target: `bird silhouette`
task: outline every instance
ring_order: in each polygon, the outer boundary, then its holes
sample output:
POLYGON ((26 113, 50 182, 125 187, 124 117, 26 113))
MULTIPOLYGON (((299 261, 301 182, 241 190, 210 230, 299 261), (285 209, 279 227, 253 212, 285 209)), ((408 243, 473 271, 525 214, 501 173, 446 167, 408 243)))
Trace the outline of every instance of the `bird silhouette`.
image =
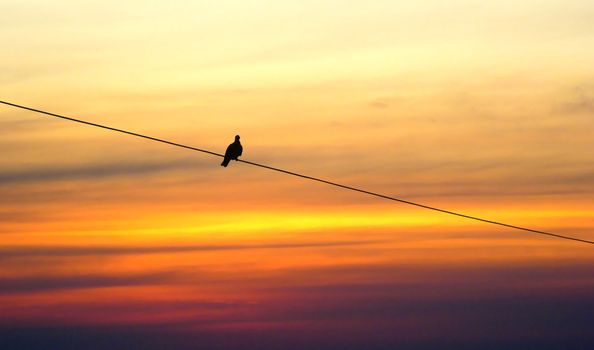
POLYGON ((236 134, 235 139, 235 141, 228 146, 226 150, 223 162, 222 161, 221 166, 227 167, 228 163, 229 165, 230 160, 237 160, 239 156, 243 155, 242 154, 243 148, 239 140, 240 140, 240 136, 236 134))

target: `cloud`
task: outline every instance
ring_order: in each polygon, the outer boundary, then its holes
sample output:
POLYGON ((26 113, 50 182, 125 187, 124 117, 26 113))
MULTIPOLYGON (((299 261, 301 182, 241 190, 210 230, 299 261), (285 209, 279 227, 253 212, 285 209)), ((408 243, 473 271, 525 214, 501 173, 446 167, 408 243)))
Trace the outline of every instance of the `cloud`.
MULTIPOLYGON (((38 221, 44 217, 44 214, 38 213, 32 211, 12 210, 6 211, 0 211, 0 222, 6 223, 9 222, 20 223, 26 221, 38 221)), ((0 257, 1 260, 1 254, 0 257)))
POLYGON ((132 246, 32 246, 6 246, 0 247, 0 259, 5 258, 58 257, 97 256, 126 255, 129 254, 148 254, 171 253, 198 252, 230 250, 285 249, 290 249, 352 246, 382 243, 384 241, 374 240, 359 240, 355 241, 331 241, 307 243, 283 243, 249 244, 218 244, 189 245, 167 246, 148 246, 144 247, 132 246))
POLYGON ((47 277, 43 276, 25 277, 6 277, 0 278, 0 294, 28 293, 33 292, 43 292, 68 289, 93 288, 124 286, 132 286, 158 284, 164 283, 172 278, 174 274, 173 272, 153 272, 153 273, 118 275, 102 275, 96 274, 77 276, 65 276, 47 277))
POLYGON ((370 103, 369 101, 369 106, 380 109, 384 109, 389 107, 391 103, 391 100, 388 98, 378 98, 374 100, 373 99, 370 103))
POLYGON ((116 177, 145 175, 176 170, 197 169, 204 170, 213 168, 211 164, 206 165, 206 163, 193 161, 189 159, 179 159, 177 160, 130 162, 125 162, 121 161, 102 164, 79 165, 59 166, 35 168, 18 171, 7 171, 0 173, 0 186, 7 185, 37 182, 66 181, 97 179, 116 177))
MULTIPOLYGON (((488 344, 494 348, 522 349, 534 346, 544 349, 578 349, 591 347, 591 310, 594 305, 592 294, 592 274, 589 262, 575 265, 541 264, 526 266, 464 267, 423 267, 415 270, 392 264, 369 266, 362 265, 313 268, 299 270, 289 269, 268 279, 273 289, 254 295, 242 289, 233 302, 214 302, 167 300, 160 299, 149 305, 142 301, 123 306, 108 297, 82 304, 55 304, 41 314, 54 309, 74 316, 77 321, 56 316, 43 321, 22 319, 13 323, 0 322, 0 338, 8 348, 39 349, 35 344, 66 344, 72 348, 99 349, 105 348, 192 349, 198 344, 207 348, 252 349, 256 338, 260 349, 358 349, 363 348, 386 349, 421 349, 430 348, 453 349, 473 349, 488 344), (128 313, 142 312, 144 319, 133 318, 120 326, 115 322, 93 326, 93 316, 102 315, 105 323, 105 311, 118 322, 128 313), (163 313, 187 310, 181 317, 159 318, 163 313), (82 317, 86 325, 81 325, 77 317, 82 317), (29 341, 34 334, 36 342, 29 341), (240 299, 247 292, 248 298, 240 299)), ((159 274, 153 279, 159 284, 159 274)))
MULTIPOLYGON (((40 118, 30 119, 32 118, 10 119, 0 120, 0 134, 7 135, 29 131, 41 129, 41 128, 46 129, 50 127, 53 129, 64 125, 66 124, 56 119, 41 117, 40 118)), ((11 115, 15 113, 10 113, 11 115)))
MULTIPOLYGON (((411 324, 427 325, 424 319, 412 320, 410 324, 379 323, 369 324, 365 327, 347 327, 348 320, 337 323, 333 326, 313 324, 309 327, 289 326, 281 327, 280 322, 277 328, 242 330, 216 330, 205 328, 188 331, 175 330, 173 326, 168 324, 146 325, 108 325, 96 326, 74 325, 13 325, 0 327, 0 338, 5 349, 33 350, 46 349, 48 344, 57 349, 71 350, 136 349, 156 350, 169 349, 248 349, 271 350, 281 349, 292 350, 310 349, 315 350, 397 349, 408 350, 441 349, 446 350, 468 350, 481 348, 519 350, 535 348, 543 350, 564 349, 591 349, 592 341, 588 336, 576 331, 579 336, 568 334, 561 336, 557 333, 549 332, 535 334, 522 324, 518 325, 516 334, 504 334, 499 332, 496 323, 489 329, 494 336, 474 335, 467 331, 465 337, 460 333, 445 333, 445 326, 460 323, 456 318, 450 323, 441 323, 434 329, 425 329, 424 336, 420 339, 410 339, 406 334, 411 324)), ((517 323, 512 320, 505 327, 511 327, 517 323)), ((463 322, 459 327, 467 325, 463 322)))
POLYGON ((585 85, 576 86, 573 90, 568 100, 561 104, 558 108, 562 111, 573 113, 587 113, 589 114, 594 113, 594 84, 585 85))
POLYGON ((251 323, 267 324, 271 327, 289 323, 315 325, 346 330, 352 326, 374 332, 383 328, 396 338, 414 339, 422 335, 425 329, 432 329, 437 336, 453 335, 457 339, 482 338, 484 342, 491 339, 489 329, 497 328, 499 336, 511 340, 519 334, 548 334, 554 337, 578 333, 587 334, 591 317, 587 310, 594 305, 591 293, 594 277, 587 261, 559 266, 553 264, 537 264, 529 266, 453 267, 441 267, 429 266, 412 268, 395 264, 368 266, 354 266, 328 267, 288 271, 274 278, 283 284, 272 283, 261 291, 273 300, 257 307, 260 311, 245 318, 235 317, 226 322, 235 322, 238 329, 251 323), (553 325, 557 334, 549 334, 553 325))

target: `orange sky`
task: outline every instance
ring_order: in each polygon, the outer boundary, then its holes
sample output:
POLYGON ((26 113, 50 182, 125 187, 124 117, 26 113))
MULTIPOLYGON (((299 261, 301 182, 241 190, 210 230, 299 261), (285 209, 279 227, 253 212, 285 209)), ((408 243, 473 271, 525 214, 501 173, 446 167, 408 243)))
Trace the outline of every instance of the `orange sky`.
MULTIPOLYGON (((138 1, 2 1, 0 31, 4 49, 0 59, 0 99, 220 152, 240 133, 246 159, 438 207, 576 237, 594 240, 594 74, 594 7, 590 1, 500 1, 492 3, 463 0, 411 2, 383 1, 346 3, 342 1, 202 1, 188 2, 138 1)), ((594 283, 591 246, 487 225, 378 199, 236 163, 222 169, 217 158, 0 106, 0 334, 10 327, 93 325, 167 325, 171 330, 282 331, 321 330, 351 333, 355 344, 366 336, 356 333, 366 324, 399 325, 409 333, 403 337, 412 343, 423 340, 422 329, 446 324, 475 325, 480 316, 442 311, 423 317, 422 304, 456 306, 455 288, 463 288, 462 300, 474 300, 483 293, 513 303, 515 293, 544 297, 592 295, 594 283), (391 309, 396 299, 413 308, 401 315, 391 309)), ((392 339, 376 333, 379 346, 392 339)), ((495 301, 476 308, 499 309, 495 301)), ((489 338, 478 325, 476 336, 489 338)), ((586 324, 575 321, 578 333, 586 324)), ((546 323, 536 327, 546 333, 546 323)))

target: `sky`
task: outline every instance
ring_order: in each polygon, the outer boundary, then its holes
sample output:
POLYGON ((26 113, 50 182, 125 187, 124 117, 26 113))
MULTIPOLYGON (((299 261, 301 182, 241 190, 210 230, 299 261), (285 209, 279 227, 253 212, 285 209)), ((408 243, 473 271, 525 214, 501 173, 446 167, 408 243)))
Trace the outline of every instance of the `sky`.
MULTIPOLYGON (((0 112, 0 347, 10 349, 170 349, 361 349, 501 348, 582 349, 594 347, 594 257, 591 245, 494 226, 391 202, 234 162, 222 169, 219 158, 2 106, 0 112)), ((237 133, 241 135, 245 159, 441 208, 593 241, 594 237, 594 3, 583 0, 469 1, 307 1, 131 1, 0 1, 0 67, 0 99, 222 153, 237 133)))

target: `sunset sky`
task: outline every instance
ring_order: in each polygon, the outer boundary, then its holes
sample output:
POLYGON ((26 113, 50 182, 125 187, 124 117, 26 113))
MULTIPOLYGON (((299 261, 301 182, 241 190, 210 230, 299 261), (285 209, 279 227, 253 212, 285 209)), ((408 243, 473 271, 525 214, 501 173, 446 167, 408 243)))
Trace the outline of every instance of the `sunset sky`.
MULTIPOLYGON (((219 158, 0 105, 0 349, 428 349, 433 348, 594 349, 594 248, 589 245, 471 221, 384 200, 234 162, 224 169, 219 158)), ((236 134, 241 134, 245 159, 453 211, 590 240, 594 235, 594 2, 583 0, 422 1, 241 0, 166 1, 146 0, 32 1, 0 0, 0 99, 222 153, 236 134)))

